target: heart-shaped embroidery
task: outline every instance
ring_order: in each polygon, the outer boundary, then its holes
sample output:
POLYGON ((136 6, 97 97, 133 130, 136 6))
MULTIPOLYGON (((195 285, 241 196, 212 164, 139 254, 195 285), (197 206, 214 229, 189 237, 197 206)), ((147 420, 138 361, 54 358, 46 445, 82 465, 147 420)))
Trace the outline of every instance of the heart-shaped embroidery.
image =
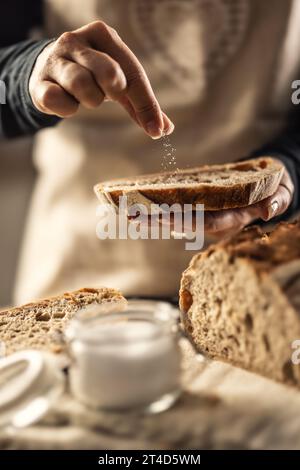
POLYGON ((132 26, 139 38, 141 47, 148 51, 157 65, 181 88, 188 90, 193 89, 198 95, 202 91, 208 79, 214 77, 230 60, 238 50, 244 38, 249 18, 249 0, 131 0, 131 8, 132 26))

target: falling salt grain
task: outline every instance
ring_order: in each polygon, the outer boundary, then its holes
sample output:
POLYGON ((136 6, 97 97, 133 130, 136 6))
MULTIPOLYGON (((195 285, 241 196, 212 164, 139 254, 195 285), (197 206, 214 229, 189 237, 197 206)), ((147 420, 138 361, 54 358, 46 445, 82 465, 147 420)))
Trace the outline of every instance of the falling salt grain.
POLYGON ((176 156, 176 150, 173 146, 170 141, 170 137, 166 135, 164 135, 162 139, 163 143, 164 152, 162 157, 162 161, 161 165, 163 170, 167 170, 170 171, 170 166, 172 170, 173 169, 174 169, 174 173, 172 173, 168 179, 168 182, 172 182, 173 176, 174 174, 178 172, 176 156))

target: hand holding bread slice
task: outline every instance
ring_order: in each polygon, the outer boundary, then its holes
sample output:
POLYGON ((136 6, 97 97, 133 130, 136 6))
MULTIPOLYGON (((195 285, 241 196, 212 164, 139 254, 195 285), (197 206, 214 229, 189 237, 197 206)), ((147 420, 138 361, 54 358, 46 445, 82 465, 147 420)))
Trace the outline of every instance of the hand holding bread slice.
POLYGON ((179 170, 125 179, 114 180, 101 183, 95 186, 95 191, 100 201, 111 204, 118 210, 121 196, 126 196, 129 207, 135 204, 143 204, 149 212, 152 205, 167 204, 170 208, 174 204, 179 205, 185 211, 188 203, 195 211, 198 204, 203 204, 205 212, 205 232, 223 236, 236 232, 251 222, 259 218, 267 220, 284 212, 291 202, 294 188, 290 176, 281 162, 268 156, 259 158, 221 165, 208 165, 196 168, 179 170))

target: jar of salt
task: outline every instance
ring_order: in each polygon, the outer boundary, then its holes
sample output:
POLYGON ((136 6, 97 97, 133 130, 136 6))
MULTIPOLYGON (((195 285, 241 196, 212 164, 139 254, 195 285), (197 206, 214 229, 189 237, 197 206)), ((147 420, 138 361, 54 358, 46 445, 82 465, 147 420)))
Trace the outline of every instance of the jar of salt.
POLYGON ((103 410, 116 411, 133 411, 160 412, 170 407, 179 396, 181 387, 180 382, 181 355, 178 341, 176 320, 171 310, 163 309, 156 309, 153 303, 152 310, 148 307, 143 310, 138 310, 136 306, 123 312, 95 315, 82 319, 78 318, 74 319, 69 328, 67 334, 70 344, 70 352, 73 360, 70 369, 70 386, 74 397, 88 406, 103 410))

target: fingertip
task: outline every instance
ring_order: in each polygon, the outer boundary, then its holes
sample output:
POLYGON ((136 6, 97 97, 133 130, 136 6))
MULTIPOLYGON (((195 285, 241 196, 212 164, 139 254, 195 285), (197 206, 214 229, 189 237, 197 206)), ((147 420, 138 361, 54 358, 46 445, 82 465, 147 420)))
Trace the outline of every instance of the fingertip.
POLYGON ((164 135, 170 135, 174 132, 175 126, 174 124, 168 116, 164 113, 162 113, 163 117, 164 130, 163 131, 164 135))
POLYGON ((274 199, 269 202, 267 206, 263 207, 263 212, 261 216, 262 220, 263 220, 266 222, 267 222, 278 215, 279 215, 280 211, 280 207, 279 203, 277 199, 274 199))
POLYGON ((172 122, 167 126, 169 127, 165 127, 163 132, 165 136, 166 135, 168 136, 170 135, 174 132, 175 126, 172 122))
POLYGON ((160 139, 163 135, 163 131, 159 124, 156 121, 152 120, 146 124, 146 131, 151 138, 155 140, 156 140, 160 139))

